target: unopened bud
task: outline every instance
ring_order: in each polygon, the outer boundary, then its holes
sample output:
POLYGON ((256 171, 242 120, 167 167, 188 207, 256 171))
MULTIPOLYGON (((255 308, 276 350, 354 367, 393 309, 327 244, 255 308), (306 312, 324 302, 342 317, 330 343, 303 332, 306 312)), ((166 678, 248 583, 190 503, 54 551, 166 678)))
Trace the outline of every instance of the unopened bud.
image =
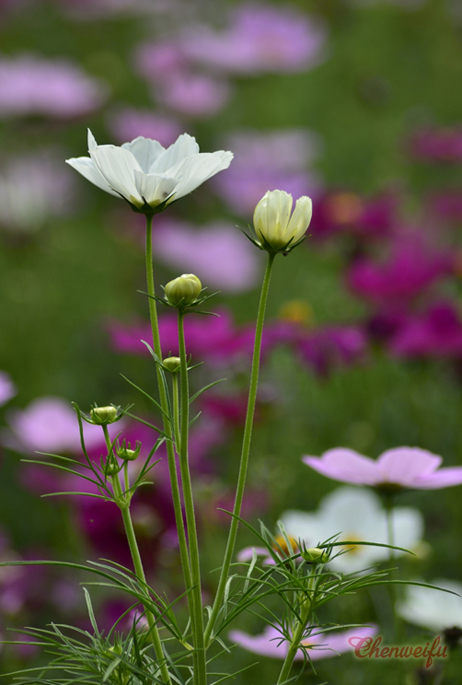
POLYGON ((302 556, 307 562, 312 563, 327 563, 329 560, 329 554, 322 549, 318 548, 306 548, 301 551, 302 556))
POLYGON ((167 283, 164 289, 167 300, 172 306, 177 307, 177 306, 184 307, 191 305, 196 301, 200 294, 202 289, 202 284, 198 277, 193 274, 183 274, 183 275, 167 283))
POLYGON ((108 406, 104 407, 96 407, 91 409, 90 415, 92 420, 94 424, 99 425, 106 425, 114 422, 117 418, 117 408, 112 406, 108 406))
POLYGON ((163 360, 163 366, 169 371, 173 373, 179 371, 180 369, 181 361, 179 357, 169 357, 163 360))
POLYGON ((142 446, 141 442, 137 441, 136 444, 135 450, 131 450, 131 443, 126 444, 126 440, 124 439, 121 445, 116 449, 117 456, 121 459, 125 461, 132 461, 136 460, 140 453, 141 447, 142 446))
POLYGON ((107 460, 105 466, 104 464, 104 469, 105 475, 110 476, 112 476, 118 474, 121 469, 121 467, 117 462, 114 457, 112 457, 107 460))

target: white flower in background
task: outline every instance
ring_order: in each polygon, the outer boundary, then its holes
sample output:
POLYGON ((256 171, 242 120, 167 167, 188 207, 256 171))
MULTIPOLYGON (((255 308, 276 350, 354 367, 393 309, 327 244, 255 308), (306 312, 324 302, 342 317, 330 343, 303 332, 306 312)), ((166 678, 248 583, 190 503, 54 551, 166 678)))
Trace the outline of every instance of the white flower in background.
POLYGON ((228 167, 233 157, 231 152, 219 151, 212 153, 200 153, 198 144, 194 138, 185 133, 179 136, 175 143, 166 149, 157 141, 140 136, 129 143, 125 143, 120 147, 112 145, 98 145, 92 133, 88 130, 88 146, 90 157, 71 158, 65 161, 96 186, 117 197, 121 197, 129 202, 135 210, 149 214, 160 211, 170 204, 196 189, 200 185, 220 171, 228 167))
POLYGON ((271 252, 288 251, 297 245, 303 239, 312 217, 312 203, 310 198, 306 196, 300 197, 296 202, 295 210, 292 215, 293 197, 281 189, 267 192, 257 205, 254 214, 254 225, 258 243, 260 247, 271 252))
POLYGON ((457 594, 458 596, 437 590, 418 586, 406 586, 405 591, 405 599, 399 604, 397 609, 402 618, 411 623, 440 632, 446 629, 454 627, 462 628, 462 582, 444 579, 431 580, 431 585, 445 589, 457 594))
MULTIPOLYGON (((339 534, 339 540, 360 541, 388 544, 387 524, 386 513, 381 504, 380 498, 371 492, 351 487, 340 487, 323 499, 317 512, 307 513, 300 511, 287 511, 280 518, 288 534, 303 541, 308 547, 317 545, 339 534)), ((393 511, 394 545, 411 550, 419 543, 423 533, 423 518, 418 510, 407 507, 396 507, 393 511)), ((348 573, 362 570, 378 562, 389 559, 389 549, 385 547, 378 547, 367 545, 358 545, 350 548, 347 553, 342 554, 330 562, 330 567, 336 570, 348 573)), ((340 550, 340 547, 334 547, 334 553, 340 550)), ((394 554, 399 555, 404 553, 396 550, 394 554)))

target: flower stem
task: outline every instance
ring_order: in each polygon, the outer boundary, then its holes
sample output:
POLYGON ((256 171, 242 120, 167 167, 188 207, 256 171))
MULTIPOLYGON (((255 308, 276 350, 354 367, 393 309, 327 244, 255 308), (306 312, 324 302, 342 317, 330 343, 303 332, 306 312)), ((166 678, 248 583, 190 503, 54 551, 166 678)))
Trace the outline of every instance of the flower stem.
MULTIPOLYGON (((296 655, 304 635, 309 618, 312 611, 313 601, 312 593, 301 601, 300 612, 300 620, 298 620, 292 635, 292 639, 276 685, 282 685, 287 682, 296 655)), ((313 584, 315 579, 313 568, 312 575, 309 580, 308 592, 313 592, 314 588, 313 584)))
POLYGON ((208 646, 218 616, 221 609, 235 545, 239 523, 238 517, 240 516, 247 474, 257 393, 263 327, 271 275, 275 254, 268 253, 268 260, 261 291, 257 319, 248 402, 245 424, 239 472, 232 518, 222 567, 218 586, 212 610, 205 634, 205 641, 208 646))
MULTIPOLYGON (((136 576, 141 582, 143 593, 147 594, 146 585, 146 578, 136 538, 130 513, 129 505, 127 502, 127 495, 122 492, 118 473, 111 477, 111 479, 115 500, 121 512, 123 520, 125 531, 131 554, 136 576)), ((145 607, 146 617, 149 627, 149 632, 160 667, 162 678, 165 683, 170 684, 171 681, 156 622, 152 612, 145 607)), ((108 460, 112 455, 112 448, 107 426, 102 425, 108 451, 108 460)))
MULTIPOLYGON (((167 437, 166 446, 175 517, 179 541, 180 555, 186 591, 190 590, 192 583, 189 557, 179 488, 174 446, 172 440, 174 428, 165 416, 169 410, 167 395, 163 382, 161 369, 156 363, 157 378, 161 405, 163 412, 163 421, 164 431, 167 437)), ((156 304, 154 297, 155 293, 154 276, 152 258, 152 215, 146 215, 146 274, 150 316, 154 351, 159 361, 162 361, 162 354, 159 331, 156 304)))
POLYGON ((196 657, 196 666, 194 674, 194 682, 198 685, 206 685, 207 679, 201 587, 200 563, 192 486, 189 466, 188 445, 189 421, 189 387, 187 362, 184 333, 184 312, 178 309, 178 328, 180 367, 180 376, 181 390, 180 397, 181 405, 180 428, 181 433, 180 440, 180 467, 184 498, 190 555, 191 567, 193 606, 194 615, 192 623, 194 632, 194 645, 196 657))

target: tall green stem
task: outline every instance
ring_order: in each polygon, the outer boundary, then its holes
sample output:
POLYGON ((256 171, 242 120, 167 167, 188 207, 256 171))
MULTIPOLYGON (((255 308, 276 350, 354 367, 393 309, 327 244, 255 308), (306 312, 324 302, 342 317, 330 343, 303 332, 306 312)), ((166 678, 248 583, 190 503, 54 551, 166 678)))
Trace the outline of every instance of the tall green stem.
POLYGON ((232 518, 219 582, 212 610, 205 634, 205 643, 209 642, 218 616, 221 609, 233 554, 239 525, 238 517, 240 516, 247 475, 257 392, 263 327, 271 275, 275 254, 268 253, 269 257, 261 290, 257 319, 248 402, 237 486, 232 518))
MULTIPOLYGON (((143 593, 146 594, 146 578, 142 562, 130 513, 129 504, 122 490, 119 479, 118 473, 111 477, 114 496, 122 515, 125 531, 131 554, 136 576, 141 582, 143 593)), ((149 632, 160 667, 162 678, 165 683, 170 684, 171 681, 157 626, 152 612, 144 606, 146 617, 149 627, 149 632)), ((111 442, 107 427, 104 424, 103 429, 108 451, 108 461, 113 460, 111 442)))
MULTIPOLYGON (((293 664, 296 655, 305 632, 309 617, 312 611, 312 596, 304 598, 300 608, 300 621, 298 621, 293 632, 292 639, 289 647, 288 652, 280 672, 277 685, 283 685, 288 680, 293 664)), ((309 590, 313 590, 313 584, 314 576, 311 576, 309 583, 309 590)))
MULTIPOLYGON (((169 410, 167 397, 160 368, 156 363, 157 379, 161 406, 164 413, 163 418, 164 431, 167 436, 166 446, 169 470, 176 524, 179 541, 180 554, 186 590, 190 590, 192 583, 189 556, 184 525, 174 447, 172 440, 174 430, 166 416, 169 410)), ((152 215, 146 215, 146 273, 149 307, 154 351, 160 362, 162 358, 162 354, 159 331, 156 304, 154 297, 155 293, 154 276, 152 258, 152 215)))
POLYGON ((198 545, 192 486, 189 465, 188 444, 189 422, 189 387, 187 362, 184 333, 184 313, 179 309, 178 314, 178 329, 180 364, 180 380, 181 386, 180 399, 181 405, 180 428, 180 466, 186 516, 191 566, 192 587, 194 618, 193 622, 194 636, 194 645, 196 657, 196 666, 194 674, 194 684, 199 685, 206 685, 207 679, 201 587, 201 580, 199 550, 198 545))

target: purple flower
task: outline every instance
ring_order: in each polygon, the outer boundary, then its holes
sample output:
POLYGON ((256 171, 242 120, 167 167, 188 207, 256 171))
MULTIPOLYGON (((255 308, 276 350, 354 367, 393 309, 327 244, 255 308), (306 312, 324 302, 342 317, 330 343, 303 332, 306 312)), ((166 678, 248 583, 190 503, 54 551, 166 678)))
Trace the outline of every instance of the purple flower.
POLYGON ((8 402, 12 397, 16 395, 17 389, 15 385, 12 381, 9 375, 5 371, 0 371, 0 406, 8 402))
POLYGON ((439 302, 430 307, 425 313, 406 317, 391 337, 388 344, 390 350, 395 356, 408 358, 419 357, 434 357, 438 358, 447 357, 462 358, 462 323, 457 308, 451 302, 439 302))
POLYGON ((40 56, 23 54, 18 56, 0 59, 0 117, 35 114, 60 118, 70 118, 85 115, 100 107, 106 98, 108 90, 103 82, 86 74, 77 66, 65 59, 46 59, 40 56))
POLYGON ((395 228, 397 203, 398 199, 395 194, 390 192, 379 196, 368 199, 348 190, 340 190, 328 193, 315 202, 313 210, 313 217, 310 227, 314 237, 322 239, 337 234, 345 234, 353 235, 359 238, 375 238, 386 237, 392 234, 395 228))
POLYGON ((111 115, 109 119, 109 126, 115 138, 121 142, 128 140, 132 140, 140 136, 153 139, 159 141, 164 148, 172 145, 182 132, 183 128, 181 124, 170 116, 154 114, 151 110, 136 109, 127 107, 111 115))
POLYGON ((175 268, 187 273, 194 273, 210 288, 217 288, 222 291, 237 292, 248 290, 254 286, 260 271, 260 255, 244 237, 231 224, 219 223, 209 225, 201 229, 186 223, 166 220, 157 225, 153 240, 154 254, 175 268))
POLYGON ((451 128, 431 128, 423 129, 414 134, 409 143, 409 151, 412 157, 420 161, 442 163, 459 163, 462 159, 462 125, 457 125, 451 128))
POLYGON ((360 327, 352 325, 341 325, 324 327, 305 334, 297 343, 296 348, 302 360, 308 364, 319 376, 327 376, 335 367, 354 364, 365 359, 367 348, 367 338, 364 332, 360 327))
POLYGON ((46 151, 5 160, 0 168, 0 227, 5 231, 18 234, 32 233, 38 230, 53 216, 61 216, 71 211, 73 206, 75 182, 73 177, 67 169, 63 169, 62 160, 58 162, 54 154, 46 151))
POLYGON ((305 169, 320 153, 321 146, 318 138, 315 134, 299 129, 291 129, 263 133, 247 130, 231 134, 227 139, 235 154, 233 166, 213 182, 216 192, 226 201, 233 212, 245 216, 252 215, 257 204, 266 192, 275 188, 286 191, 294 197, 308 196, 315 197, 321 185, 319 174, 311 169, 305 169))
POLYGON ((387 304, 396 303, 401 305, 406 301, 411 300, 436 281, 452 273, 454 269, 454 253, 448 249, 443 250, 432 245, 419 233, 413 232, 399 237, 392 243, 390 255, 386 261, 378 262, 365 257, 361 257, 353 262, 347 274, 347 283, 353 292, 377 304, 387 304))
MULTIPOLYGON (((335 632, 323 632, 318 628, 314 627, 307 638, 303 639, 301 643, 305 649, 300 648, 296 653, 295 660, 304 660, 307 654, 312 661, 333 657, 346 652, 354 651, 354 645, 350 643, 350 639, 372 637, 377 633, 377 627, 354 628, 335 632)), ((279 629, 268 625, 260 635, 252 636, 240 630, 234 630, 229 633, 229 639, 235 642, 248 651, 265 656, 280 659, 284 659, 287 655, 289 644, 279 629)))
POLYGON ((456 190, 447 190, 432 194, 428 199, 426 204, 432 214, 439 219, 445 222, 453 222, 459 225, 462 221, 462 189, 456 190))
POLYGON ((462 467, 451 467, 439 468, 443 458, 420 448, 404 447, 399 447, 385 451, 376 461, 364 456, 348 448, 335 448, 327 451, 321 457, 307 456, 303 457, 304 463, 323 475, 338 481, 343 482, 376 487, 388 487, 420 489, 435 489, 462 484, 462 467))
POLYGON ((320 22, 297 10, 293 7, 277 7, 270 5, 249 3, 236 7, 231 15, 229 27, 221 31, 215 31, 206 26, 193 26, 181 36, 182 49, 189 58, 214 69, 236 74, 255 75, 266 73, 282 73, 304 71, 317 66, 326 58, 327 31, 320 22))

